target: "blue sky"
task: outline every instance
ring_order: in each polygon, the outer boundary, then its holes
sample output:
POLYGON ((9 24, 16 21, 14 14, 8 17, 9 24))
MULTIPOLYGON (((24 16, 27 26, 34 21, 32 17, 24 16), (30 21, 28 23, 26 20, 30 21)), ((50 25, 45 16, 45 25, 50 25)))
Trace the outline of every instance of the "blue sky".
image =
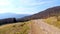
POLYGON ((44 10, 51 7, 56 6, 60 6, 60 0, 0 0, 0 13, 11 13, 24 14, 34 14, 44 10))

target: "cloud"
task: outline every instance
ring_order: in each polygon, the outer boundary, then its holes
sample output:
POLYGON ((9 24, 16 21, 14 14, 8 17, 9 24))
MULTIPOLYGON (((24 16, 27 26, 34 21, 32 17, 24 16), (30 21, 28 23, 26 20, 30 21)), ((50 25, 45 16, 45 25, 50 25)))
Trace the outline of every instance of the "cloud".
POLYGON ((20 5, 29 6, 36 6, 49 3, 53 2, 55 0, 49 0, 45 1, 39 0, 40 1, 34 0, 20 0, 19 3, 23 3, 20 5))
MULTIPOLYGON (((47 1, 41 0, 0 0, 0 13, 4 13, 8 12, 20 14, 33 14, 38 12, 38 10, 39 12, 42 7, 42 10, 44 5, 53 4, 53 2, 57 1, 55 0, 45 0, 47 1), (39 6, 39 7, 38 8, 38 6, 39 6), (39 10, 39 8, 40 8, 40 9, 39 10)), ((45 6, 45 8, 46 8, 46 7, 45 6)))
POLYGON ((5 9, 0 9, 0 13, 9 13, 7 12, 12 13, 21 14, 32 14, 34 13, 28 10, 32 10, 34 8, 30 9, 32 8, 3 8, 5 9), (30 13, 30 12, 31 12, 32 13, 30 13))
POLYGON ((11 13, 22 14, 34 14, 34 12, 13 12, 11 13))
POLYGON ((0 6, 5 6, 10 4, 11 3, 7 0, 0 0, 0 6))

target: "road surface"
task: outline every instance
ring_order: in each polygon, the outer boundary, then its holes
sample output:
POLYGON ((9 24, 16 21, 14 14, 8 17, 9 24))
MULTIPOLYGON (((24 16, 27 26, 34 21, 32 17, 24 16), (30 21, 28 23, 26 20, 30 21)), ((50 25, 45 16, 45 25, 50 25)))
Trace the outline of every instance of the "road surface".
POLYGON ((31 27, 31 34, 60 34, 60 29, 56 27, 55 27, 52 25, 50 25, 46 23, 41 19, 37 19, 39 20, 32 20, 31 27))

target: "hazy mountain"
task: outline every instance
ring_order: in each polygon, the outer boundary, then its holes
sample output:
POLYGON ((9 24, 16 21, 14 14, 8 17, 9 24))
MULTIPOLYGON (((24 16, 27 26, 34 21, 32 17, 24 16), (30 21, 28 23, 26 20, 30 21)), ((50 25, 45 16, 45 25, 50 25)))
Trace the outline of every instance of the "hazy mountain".
POLYGON ((36 14, 29 16, 27 16, 23 18, 19 19, 19 21, 25 21, 37 19, 44 19, 52 16, 56 16, 60 15, 60 6, 56 6, 56 7, 49 8, 36 14))
POLYGON ((28 16, 28 14, 21 14, 9 13, 4 13, 0 14, 0 19, 9 18, 21 18, 25 16, 28 16))

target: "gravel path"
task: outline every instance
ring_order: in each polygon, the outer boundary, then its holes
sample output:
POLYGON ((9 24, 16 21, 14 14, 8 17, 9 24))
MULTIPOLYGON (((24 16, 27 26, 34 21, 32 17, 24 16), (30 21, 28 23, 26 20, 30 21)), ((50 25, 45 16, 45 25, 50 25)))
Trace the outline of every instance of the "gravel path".
POLYGON ((51 25, 47 24, 48 23, 42 22, 44 21, 39 19, 37 20, 32 20, 34 21, 30 24, 32 25, 31 28, 31 34, 60 34, 60 29, 51 25))

